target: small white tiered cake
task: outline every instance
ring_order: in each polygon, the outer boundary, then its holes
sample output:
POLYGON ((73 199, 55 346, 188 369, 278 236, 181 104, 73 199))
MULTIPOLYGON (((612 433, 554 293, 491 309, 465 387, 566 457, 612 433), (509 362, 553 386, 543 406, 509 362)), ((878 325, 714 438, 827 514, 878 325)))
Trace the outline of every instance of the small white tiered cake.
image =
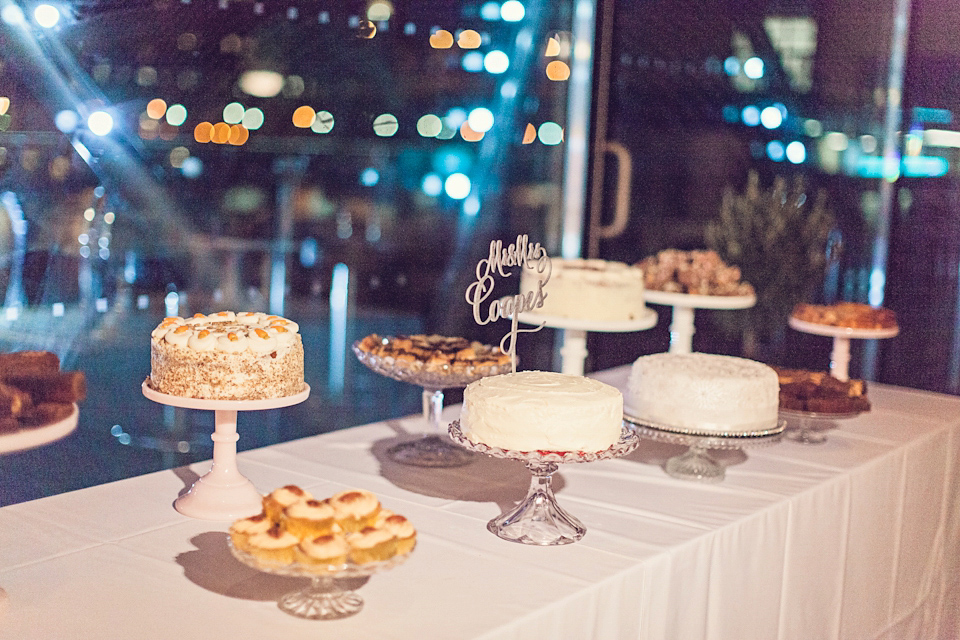
POLYGON ((151 334, 151 363, 150 386, 161 393, 185 397, 220 400, 257 400, 295 395, 304 389, 304 354, 298 325, 288 319, 262 313, 225 311, 209 315, 198 314, 188 319, 177 317, 166 318, 151 334))
POLYGON ((586 377, 551 372, 524 371, 482 378, 468 385, 464 391, 460 422, 464 436, 474 442, 513 451, 585 452, 592 453, 606 450, 620 440, 623 417, 623 397, 615 387, 586 377))
POLYGON ((776 370, 764 364, 743 358, 701 353, 659 353, 638 358, 632 366, 624 399, 624 409, 627 416, 642 421, 664 426, 711 433, 748 433, 768 430, 778 425, 779 385, 776 370))
MULTIPOLYGON (((594 259, 569 259, 551 258, 552 271, 544 289, 546 296, 542 307, 534 311, 539 314, 576 319, 623 322, 637 320, 649 312, 644 301, 644 278, 642 269, 619 262, 594 259)), ((520 292, 536 291, 538 280, 544 276, 533 269, 525 268, 521 270, 520 292)))

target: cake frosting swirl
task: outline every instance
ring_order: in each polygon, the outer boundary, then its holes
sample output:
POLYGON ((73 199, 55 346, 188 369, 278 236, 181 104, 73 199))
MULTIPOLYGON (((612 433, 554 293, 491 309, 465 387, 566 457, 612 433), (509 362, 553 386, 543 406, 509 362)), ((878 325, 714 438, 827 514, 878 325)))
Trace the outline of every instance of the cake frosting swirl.
POLYGON ((155 390, 172 395, 219 400, 253 400, 282 397, 296 394, 303 390, 303 347, 297 323, 279 316, 256 312, 221 311, 210 315, 198 314, 189 318, 167 317, 151 332, 151 385, 155 390))
POLYGON ((623 416, 623 397, 617 389, 602 382, 581 376, 541 371, 524 371, 483 378, 468 385, 464 391, 460 420, 462 432, 471 441, 512 451, 597 452, 606 450, 620 439, 623 416))

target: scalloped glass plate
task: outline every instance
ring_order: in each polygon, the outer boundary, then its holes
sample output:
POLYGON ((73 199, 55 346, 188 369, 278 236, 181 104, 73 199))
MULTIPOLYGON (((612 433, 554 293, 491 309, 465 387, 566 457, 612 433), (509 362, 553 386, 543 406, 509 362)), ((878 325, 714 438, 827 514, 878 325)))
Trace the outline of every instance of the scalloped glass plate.
POLYGON ((432 389, 460 388, 484 377, 513 372, 512 364, 499 365, 493 364, 468 366, 461 370, 455 370, 447 365, 441 370, 428 369, 426 364, 420 361, 408 363, 398 361, 392 357, 382 357, 365 351, 360 348, 360 342, 356 340, 351 347, 360 362, 375 372, 393 379, 432 389))

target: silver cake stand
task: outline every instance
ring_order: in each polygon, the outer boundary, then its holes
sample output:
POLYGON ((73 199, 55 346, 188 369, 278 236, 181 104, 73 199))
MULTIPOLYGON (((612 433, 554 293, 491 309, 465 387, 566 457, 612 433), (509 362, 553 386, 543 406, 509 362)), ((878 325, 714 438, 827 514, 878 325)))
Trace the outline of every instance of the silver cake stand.
POLYGON ((359 594, 343 585, 343 580, 369 577, 376 573, 391 569, 405 562, 412 551, 395 556, 385 561, 361 564, 350 563, 336 566, 311 566, 299 564, 279 565, 264 564, 252 555, 236 548, 228 537, 228 544, 233 556, 243 564, 262 572, 289 577, 311 578, 310 584, 304 589, 287 593, 278 600, 278 608, 295 617, 316 620, 333 620, 352 616, 362 609, 364 601, 359 594))
POLYGON ((391 357, 382 357, 362 350, 358 341, 353 343, 352 348, 359 361, 375 372, 390 378, 422 387, 423 416, 432 432, 417 439, 401 443, 390 448, 386 453, 396 462, 413 466, 441 468, 462 466, 474 461, 474 455, 469 451, 453 443, 447 436, 443 428, 442 417, 445 389, 463 388, 469 384, 484 377, 512 372, 512 364, 475 366, 454 370, 426 370, 421 363, 402 363, 391 357))
POLYGON ((589 462, 620 457, 628 454, 638 446, 640 440, 634 430, 624 425, 619 441, 606 450, 598 452, 551 452, 539 451, 525 452, 506 450, 471 441, 462 434, 459 421, 455 421, 449 425, 449 436, 462 446, 473 451, 498 458, 519 460, 525 463, 532 475, 531 483, 526 497, 514 508, 505 512, 487 524, 487 529, 502 539, 523 544, 545 546, 563 545, 578 541, 586 534, 586 528, 581 522, 561 508, 557 502, 552 487, 552 476, 557 470, 559 464, 589 462))
POLYGON ((747 431, 715 432, 700 431, 655 423, 626 415, 623 419, 635 427, 639 436, 652 440, 688 446, 688 451, 667 460, 663 468, 668 475, 680 479, 711 483, 723 481, 725 474, 724 467, 708 453, 712 450, 734 450, 773 445, 781 440, 786 424, 786 420, 778 420, 776 425, 766 430, 747 431))

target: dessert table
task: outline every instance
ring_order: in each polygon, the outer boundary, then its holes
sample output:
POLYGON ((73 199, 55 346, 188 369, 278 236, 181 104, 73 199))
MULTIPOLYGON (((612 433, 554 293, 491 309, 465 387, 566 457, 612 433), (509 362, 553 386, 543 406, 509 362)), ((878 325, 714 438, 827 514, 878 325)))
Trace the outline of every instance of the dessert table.
MULTIPOLYGON (((176 512, 171 503, 211 465, 206 462, 0 508, 0 639, 301 638, 481 638, 486 640, 532 638, 860 639, 959 638, 960 626, 960 398, 875 384, 869 390, 874 410, 838 424, 825 444, 814 448, 785 440, 771 447, 730 454, 723 483, 703 484, 669 478, 659 465, 678 451, 674 444, 646 441, 626 457, 563 467, 554 478, 553 491, 586 524, 587 534, 576 544, 542 548, 505 541, 487 531, 485 523, 525 496, 530 475, 521 462, 482 456, 469 466, 433 469, 394 463, 385 451, 425 426, 420 416, 360 426, 237 454, 241 471, 262 491, 295 483, 320 496, 355 486, 377 492, 384 506, 408 517, 418 529, 418 545, 406 563, 356 586, 365 603, 358 615, 334 621, 307 621, 281 612, 276 600, 306 580, 258 572, 236 561, 227 545, 228 523, 194 519, 176 512)), ((621 367, 593 375, 623 389, 629 368, 621 367)), ((451 405, 443 415, 454 421, 460 408, 451 405)))

